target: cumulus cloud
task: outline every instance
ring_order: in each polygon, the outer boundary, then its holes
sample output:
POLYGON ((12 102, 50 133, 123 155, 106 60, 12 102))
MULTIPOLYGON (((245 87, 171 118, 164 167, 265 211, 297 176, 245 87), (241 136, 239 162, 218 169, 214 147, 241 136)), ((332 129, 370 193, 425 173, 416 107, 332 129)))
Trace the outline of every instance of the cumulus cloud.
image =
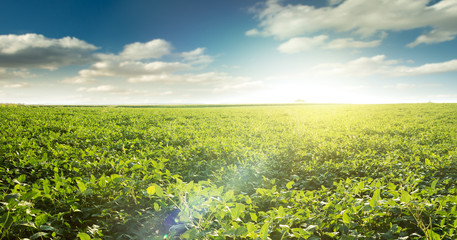
POLYGON ((310 38, 306 37, 300 37, 292 38, 278 47, 278 50, 283 53, 286 53, 291 54, 309 50, 317 47, 321 45, 323 45, 324 41, 329 37, 325 35, 320 35, 315 37, 310 38))
MULTIPOLYGON (((220 83, 237 83, 249 81, 249 78, 239 77, 235 77, 223 72, 217 72, 191 73, 192 71, 203 70, 207 65, 213 61, 212 57, 205 54, 206 48, 197 48, 191 51, 176 53, 171 53, 172 45, 164 40, 160 39, 156 39, 145 43, 139 43, 129 44, 125 46, 123 51, 118 54, 96 54, 98 60, 88 68, 80 71, 78 76, 73 77, 62 80, 63 83, 82 84, 94 82, 94 78, 101 77, 119 77, 124 78, 131 83, 143 83, 148 82, 166 84, 189 83, 201 84, 220 83), (170 60, 165 62, 162 57, 168 56, 170 60)), ((119 92, 110 85, 103 85, 93 88, 81 88, 79 89, 88 92, 119 92)))
POLYGON ((162 56, 170 54, 172 47, 170 43, 162 39, 155 39, 145 43, 136 42, 131 44, 125 45, 123 51, 118 55, 122 58, 132 60, 149 59, 153 58, 157 59, 162 57, 162 56))
POLYGON ((331 49, 355 48, 365 48, 376 47, 380 45, 381 44, 381 40, 366 41, 359 41, 355 40, 352 38, 340 38, 342 39, 337 39, 333 40, 326 45, 326 48, 331 49))
POLYGON ((456 32, 452 31, 445 31, 433 30, 429 32, 420 36, 413 42, 407 45, 409 47, 414 47, 421 44, 430 44, 443 42, 452 40, 455 38, 456 32))
POLYGON ((192 70, 196 65, 205 63, 206 64, 211 62, 212 58, 204 54, 205 48, 198 48, 192 51, 177 54, 178 58, 174 61, 162 61, 158 59, 171 54, 172 45, 167 41, 160 39, 155 39, 145 43, 135 43, 126 45, 123 51, 118 54, 97 54, 98 61, 90 66, 88 69, 81 70, 78 77, 73 78, 67 81, 79 82, 83 83, 94 77, 123 77, 129 79, 130 82, 138 82, 153 81, 153 79, 164 79, 176 72, 188 70, 192 70), (148 80, 140 80, 142 79, 150 79, 148 80))
POLYGON ((62 66, 71 65, 78 65, 85 64, 95 61, 91 53, 98 48, 86 42, 73 37, 67 37, 56 39, 47 38, 42 35, 29 33, 31 34, 17 35, 12 34, 6 35, 0 35, 0 67, 5 68, 40 68, 54 70, 62 66))
POLYGON ((2 86, 5 88, 25 88, 30 86, 30 84, 25 82, 21 82, 17 83, 8 83, 2 86))
POLYGON ((77 91, 93 93, 107 93, 121 95, 129 95, 143 93, 146 91, 142 91, 133 89, 126 89, 120 88, 116 86, 112 85, 100 85, 95 87, 89 88, 82 87, 77 89, 77 91))
POLYGON ((183 59, 187 62, 191 64, 208 64, 212 62, 213 62, 213 58, 210 56, 204 54, 205 48, 198 48, 196 49, 188 52, 184 52, 180 54, 183 59))
POLYGON ((455 59, 448 61, 436 63, 430 63, 417 66, 410 66, 400 65, 401 61, 397 60, 388 60, 384 54, 371 57, 364 57, 353 60, 346 63, 339 63, 323 64, 315 66, 312 70, 318 75, 322 75, 358 77, 363 77, 375 75, 388 76, 392 77, 409 76, 423 75, 457 71, 457 59, 455 59))
POLYGON ((29 71, 23 70, 14 70, 2 68, 0 68, 0 80, 12 79, 19 78, 24 78, 33 77, 33 75, 28 72, 29 71))
POLYGON ((450 72, 457 71, 457 59, 438 63, 430 63, 415 67, 400 66, 395 68, 394 70, 396 70, 391 74, 398 76, 407 76, 422 75, 438 73, 450 72))
POLYGON ((159 75, 165 73, 187 70, 191 68, 191 66, 187 64, 178 62, 169 62, 155 61, 151 62, 129 61, 103 60, 92 65, 89 69, 85 69, 80 71, 80 76, 85 78, 89 77, 108 76, 133 77, 141 75, 159 75))
POLYGON ((70 84, 91 84, 96 82, 93 79, 79 76, 74 76, 76 77, 71 77, 65 78, 61 81, 59 82, 70 84))
POLYGON ((257 28, 247 31, 246 35, 272 36, 281 39, 286 39, 308 35, 323 31, 346 32, 353 33, 362 37, 366 37, 382 31, 398 31, 422 28, 431 28, 431 31, 419 37, 408 46, 413 47, 423 43, 430 44, 454 39, 457 34, 457 1, 453 0, 442 1, 432 4, 431 0, 374 0, 370 1, 360 0, 329 1, 329 5, 319 8, 303 4, 284 4, 279 0, 268 0, 261 8, 257 9, 256 16, 260 23, 257 28))
POLYGON ((224 72, 206 72, 208 73, 194 74, 172 74, 150 75, 146 75, 135 77, 129 78, 129 82, 135 83, 142 82, 156 82, 172 84, 179 83, 198 83, 202 84, 213 83, 219 83, 234 82, 236 83, 249 81, 251 78, 243 77, 235 77, 228 74, 224 72))
POLYGON ((400 61, 394 60, 387 60, 385 55, 378 55, 373 57, 363 57, 350 61, 346 63, 336 63, 322 64, 318 65, 313 68, 314 71, 321 75, 343 76, 360 77, 364 77, 372 75, 382 75, 387 73, 392 70, 393 66, 400 61))
POLYGON ((231 84, 227 84, 220 87, 215 88, 213 91, 216 92, 223 92, 232 91, 237 90, 235 91, 244 90, 250 90, 262 88, 264 86, 263 82, 259 81, 246 81, 246 82, 231 84))
POLYGON ((79 88, 78 91, 95 92, 111 92, 117 89, 115 86, 109 85, 98 85, 100 86, 89 88, 79 88))
POLYGON ((332 49, 355 48, 366 48, 379 46, 382 40, 364 41, 359 41, 352 38, 343 38, 337 39, 327 42, 325 41, 329 38, 326 34, 313 37, 295 37, 290 39, 279 46, 278 49, 281 53, 293 54, 310 50, 318 48, 332 49))

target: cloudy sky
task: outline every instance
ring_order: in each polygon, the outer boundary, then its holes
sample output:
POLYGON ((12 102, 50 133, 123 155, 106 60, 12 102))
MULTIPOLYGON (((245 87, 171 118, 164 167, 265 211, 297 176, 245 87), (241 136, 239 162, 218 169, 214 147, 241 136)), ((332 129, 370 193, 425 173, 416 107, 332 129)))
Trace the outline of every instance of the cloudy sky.
POLYGON ((113 0, 109 1, 77 0, 60 1, 56 0, 4 0, 0 9, 0 103, 51 104, 153 104, 282 103, 293 102, 299 99, 308 102, 361 103, 452 102, 457 102, 457 0, 234 0, 226 1, 204 0, 113 0))

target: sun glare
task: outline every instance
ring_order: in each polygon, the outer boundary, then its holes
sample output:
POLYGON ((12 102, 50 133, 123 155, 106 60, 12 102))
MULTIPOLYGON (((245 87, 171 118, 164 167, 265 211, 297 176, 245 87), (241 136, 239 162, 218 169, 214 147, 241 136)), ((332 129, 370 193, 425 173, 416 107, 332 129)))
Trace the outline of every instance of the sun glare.
POLYGON ((266 102, 289 103, 297 102, 312 103, 343 103, 360 104, 381 103, 385 100, 359 93, 355 91, 345 89, 341 87, 330 85, 303 85, 297 84, 295 85, 286 85, 278 86, 264 94, 262 98, 266 102))

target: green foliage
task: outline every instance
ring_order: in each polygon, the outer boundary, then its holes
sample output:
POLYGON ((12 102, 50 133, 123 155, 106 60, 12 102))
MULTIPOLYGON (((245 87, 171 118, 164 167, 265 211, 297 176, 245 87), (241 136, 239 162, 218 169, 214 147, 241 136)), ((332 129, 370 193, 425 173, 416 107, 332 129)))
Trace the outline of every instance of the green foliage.
POLYGON ((457 217, 457 106, 453 104, 415 104, 411 105, 288 105, 150 108, 72 107, 0 106, 0 239, 165 239, 257 239, 456 239, 457 217), (170 213, 177 210, 179 214, 170 218, 170 213))

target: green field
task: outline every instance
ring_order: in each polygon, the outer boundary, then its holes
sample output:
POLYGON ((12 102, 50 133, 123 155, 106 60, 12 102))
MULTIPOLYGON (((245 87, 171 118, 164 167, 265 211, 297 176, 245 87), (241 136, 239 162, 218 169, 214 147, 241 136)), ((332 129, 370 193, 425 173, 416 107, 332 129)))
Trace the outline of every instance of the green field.
POLYGON ((457 239, 457 104, 431 104, 360 105, 295 105, 151 107, 91 107, 27 106, 5 105, 0 107, 0 239, 176 239, 178 234, 183 239, 457 239))

